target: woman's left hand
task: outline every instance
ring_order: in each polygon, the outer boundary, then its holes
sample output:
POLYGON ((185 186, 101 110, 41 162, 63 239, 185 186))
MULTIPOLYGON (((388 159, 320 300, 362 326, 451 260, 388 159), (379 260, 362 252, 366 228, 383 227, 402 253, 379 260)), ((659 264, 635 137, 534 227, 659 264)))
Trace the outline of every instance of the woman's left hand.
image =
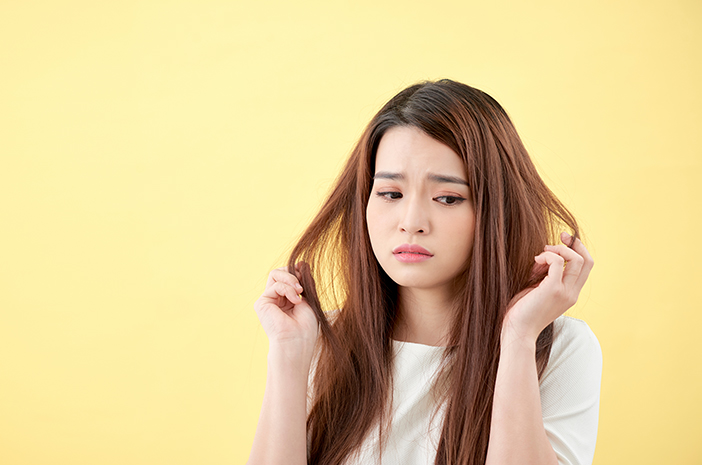
MULTIPOLYGON (((576 239, 571 248, 565 245, 546 245, 544 251, 535 257, 535 267, 548 267, 548 274, 537 287, 524 290, 516 295, 512 300, 502 327, 502 340, 507 336, 522 338, 527 337, 535 341, 541 331, 569 308, 575 304, 582 288, 594 264, 594 261, 581 241, 576 239)), ((573 240, 570 235, 563 232, 560 237, 563 243, 568 243, 573 240)))

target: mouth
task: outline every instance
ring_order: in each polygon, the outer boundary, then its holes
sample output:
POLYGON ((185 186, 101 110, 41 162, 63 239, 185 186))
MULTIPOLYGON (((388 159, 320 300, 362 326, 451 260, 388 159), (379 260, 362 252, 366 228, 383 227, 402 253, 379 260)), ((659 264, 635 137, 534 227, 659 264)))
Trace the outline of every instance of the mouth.
POLYGON ((404 244, 393 249, 393 254, 398 261, 407 262, 417 262, 426 260, 433 257, 433 254, 426 249, 416 244, 404 244))

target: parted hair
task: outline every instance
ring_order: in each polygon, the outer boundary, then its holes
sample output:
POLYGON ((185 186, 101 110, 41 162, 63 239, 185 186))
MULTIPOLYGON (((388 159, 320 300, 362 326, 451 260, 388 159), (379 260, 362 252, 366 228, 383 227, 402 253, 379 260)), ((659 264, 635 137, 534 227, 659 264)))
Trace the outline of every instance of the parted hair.
MULTIPOLYGON (((357 450, 367 436, 377 431, 381 445, 390 417, 393 352, 392 340, 398 309, 398 287, 381 268, 373 253, 366 223, 366 209, 371 192, 377 148, 383 135, 391 128, 401 126, 416 128, 451 148, 463 161, 475 212, 475 231, 472 253, 456 281, 452 324, 445 353, 440 396, 446 407, 435 464, 483 464, 487 453, 494 391, 500 348, 501 326, 512 298, 521 291, 537 285, 546 273, 535 273, 534 260, 547 243, 556 243, 557 233, 567 227, 575 240, 580 234, 574 218, 543 182, 505 110, 489 95, 465 84, 445 79, 437 81, 423 82, 405 88, 384 105, 367 126, 322 207, 291 252, 288 267, 293 274, 295 263, 305 262, 298 275, 304 290, 303 295, 315 312, 319 322, 320 336, 311 394, 311 409, 307 419, 308 464, 339 465, 357 450), (328 319, 329 309, 339 309, 328 319)), ((536 358, 539 378, 546 367, 553 341, 553 323, 543 330, 537 341, 536 358)))

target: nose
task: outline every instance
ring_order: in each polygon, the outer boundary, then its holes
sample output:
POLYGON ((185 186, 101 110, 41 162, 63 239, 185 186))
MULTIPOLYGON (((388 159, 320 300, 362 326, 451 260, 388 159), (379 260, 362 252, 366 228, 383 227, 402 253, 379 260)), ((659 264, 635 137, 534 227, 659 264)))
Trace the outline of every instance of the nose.
POLYGON ((399 227, 400 231, 412 234, 427 234, 429 231, 429 218, 426 206, 423 205, 419 199, 415 198, 416 199, 407 199, 404 203, 405 208, 402 213, 399 223, 399 227))

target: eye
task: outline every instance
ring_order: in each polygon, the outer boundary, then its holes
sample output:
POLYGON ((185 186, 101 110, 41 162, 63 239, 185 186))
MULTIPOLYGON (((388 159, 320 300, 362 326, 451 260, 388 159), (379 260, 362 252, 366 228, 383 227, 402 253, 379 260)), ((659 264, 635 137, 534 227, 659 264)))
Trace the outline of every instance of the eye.
POLYGON ((400 192, 392 191, 384 191, 382 192, 380 191, 376 193, 377 196, 385 199, 389 201, 392 200, 397 200, 401 198, 402 198, 402 194, 400 192))
POLYGON ((433 199, 445 205, 455 205, 459 204, 465 200, 464 198, 456 196, 440 196, 433 199))

